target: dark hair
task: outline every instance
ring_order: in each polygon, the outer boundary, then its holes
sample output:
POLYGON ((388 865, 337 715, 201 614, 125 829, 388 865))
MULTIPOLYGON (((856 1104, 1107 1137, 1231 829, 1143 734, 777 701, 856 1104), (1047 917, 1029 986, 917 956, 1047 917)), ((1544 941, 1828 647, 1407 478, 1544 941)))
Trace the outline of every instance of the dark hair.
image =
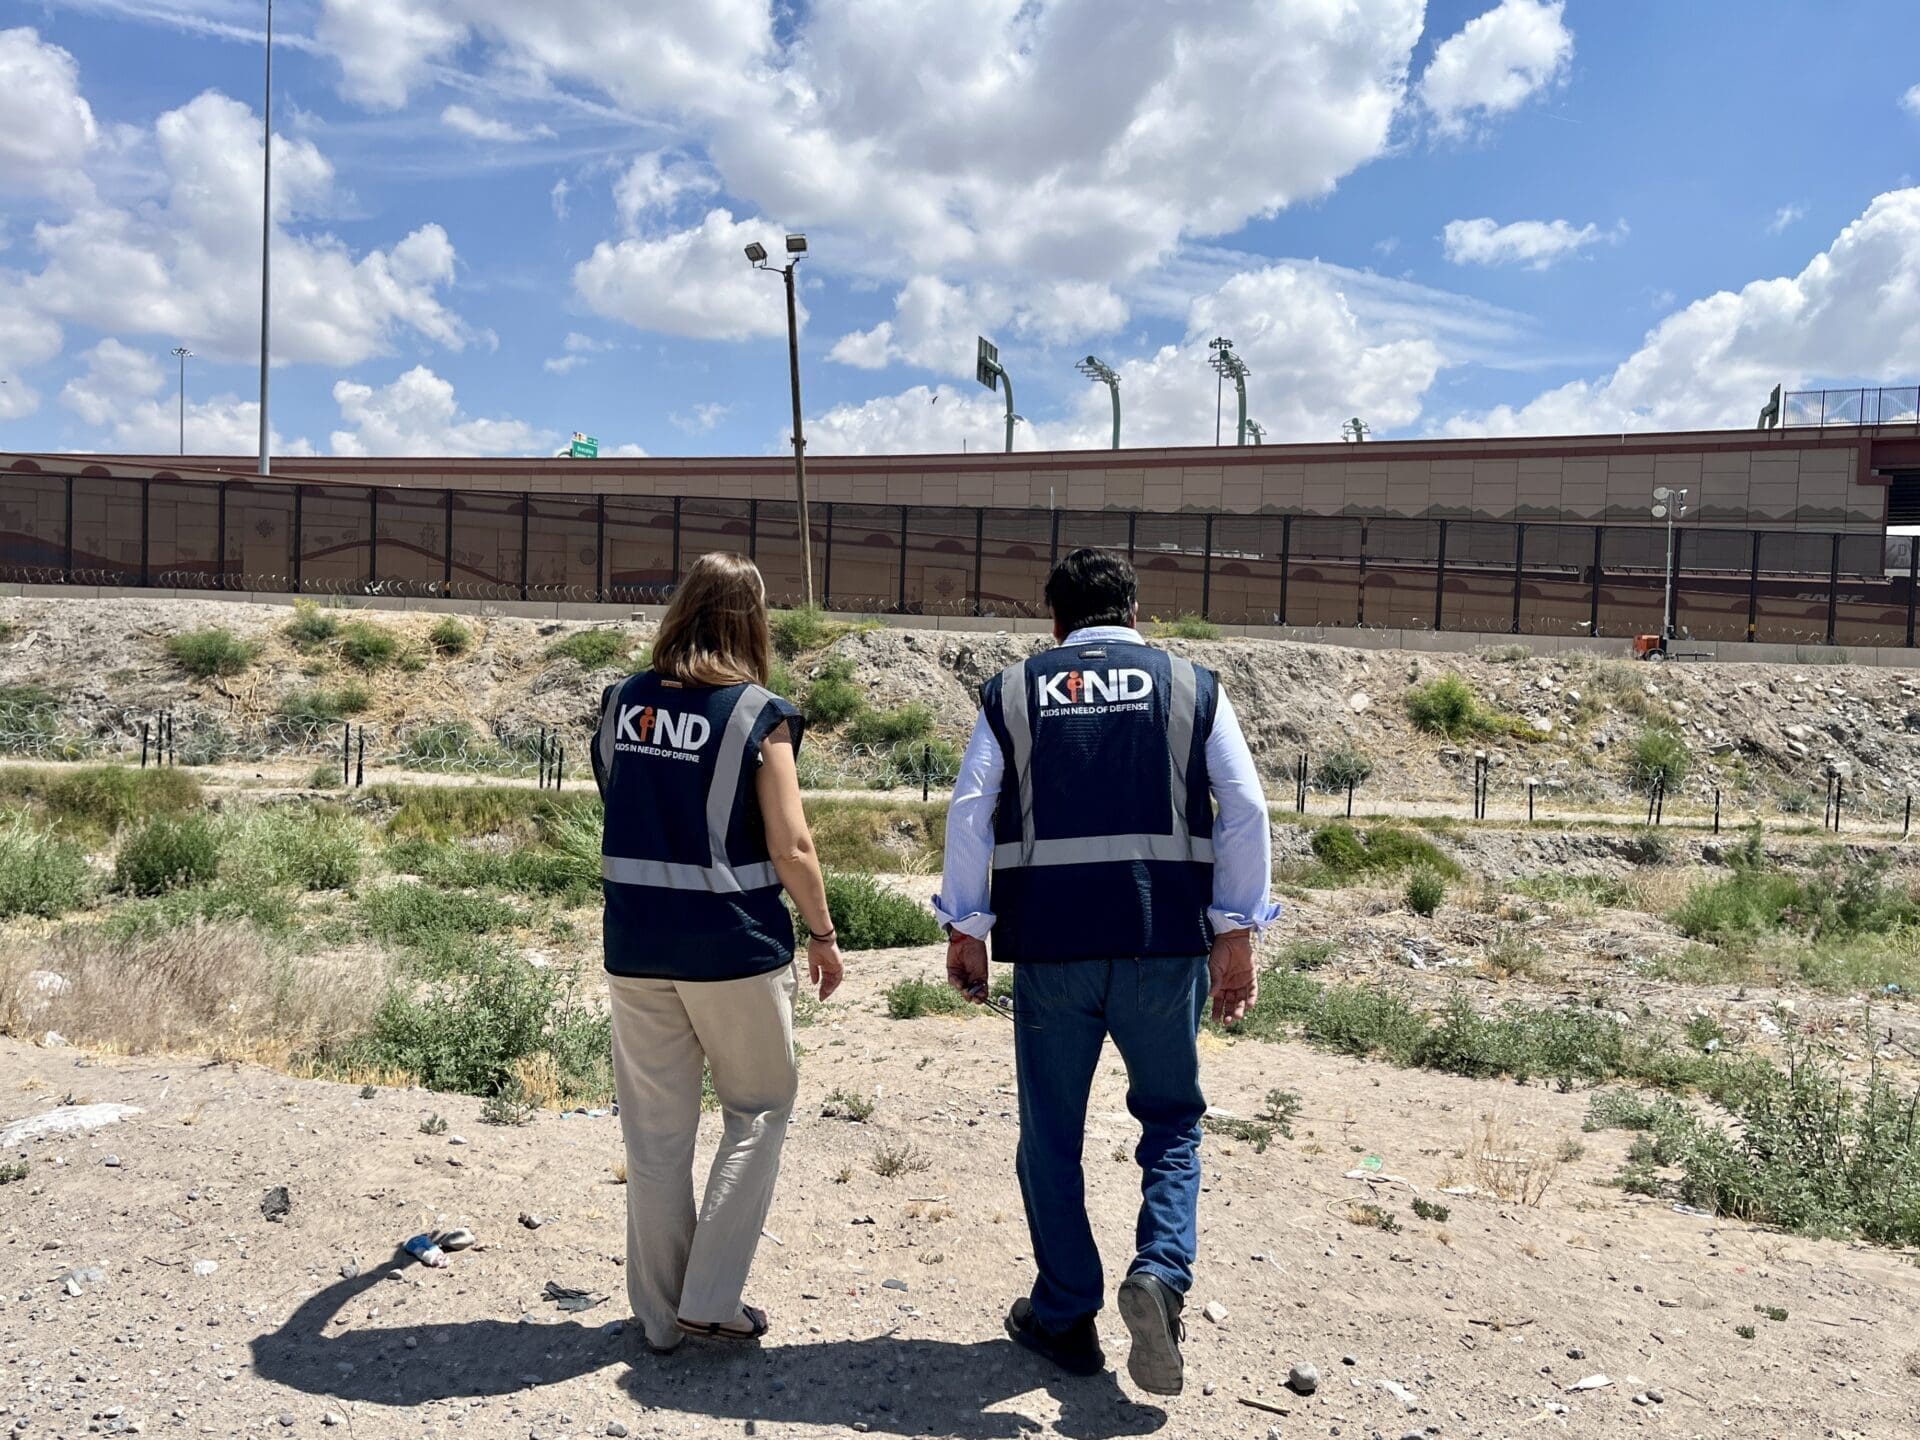
POLYGON ((1073 551, 1051 571, 1044 591, 1054 618, 1068 631, 1096 625, 1132 626, 1137 596, 1137 580, 1133 566, 1121 556, 1103 550, 1084 548, 1073 551))

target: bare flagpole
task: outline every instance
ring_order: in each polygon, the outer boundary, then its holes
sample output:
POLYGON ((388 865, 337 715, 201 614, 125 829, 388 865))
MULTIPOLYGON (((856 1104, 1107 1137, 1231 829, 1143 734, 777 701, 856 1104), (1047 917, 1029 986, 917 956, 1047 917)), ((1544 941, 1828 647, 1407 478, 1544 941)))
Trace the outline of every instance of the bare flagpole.
POLYGON ((269 403, 270 333, 271 156, 272 46, 272 0, 267 0, 265 89, 263 129, 263 195, 259 439, 258 474, 269 474, 271 465, 269 403))

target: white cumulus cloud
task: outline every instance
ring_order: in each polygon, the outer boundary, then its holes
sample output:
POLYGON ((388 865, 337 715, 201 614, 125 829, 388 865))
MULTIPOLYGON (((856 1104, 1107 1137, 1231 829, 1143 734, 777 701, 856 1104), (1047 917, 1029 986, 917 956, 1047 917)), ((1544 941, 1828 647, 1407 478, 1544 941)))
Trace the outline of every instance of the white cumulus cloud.
POLYGON ((1628 230, 1623 221, 1608 233, 1592 223, 1577 227, 1562 218, 1549 221, 1524 220, 1501 225, 1489 217, 1447 222, 1442 235, 1445 256, 1451 263, 1487 266, 1521 265, 1540 270, 1604 240, 1619 241, 1628 230))
POLYGON ((1117 331, 1128 322, 1128 304, 1107 284, 1090 281, 1053 281, 1015 288, 995 284, 957 285, 929 275, 912 278, 896 295, 894 315, 869 329, 844 334, 829 351, 829 358, 856 368, 879 369, 897 361, 950 376, 973 374, 979 335, 1003 339, 1003 332, 1044 345, 1084 340, 1117 331))
POLYGON ((1901 106, 1911 114, 1920 118, 1920 83, 1916 83, 1905 92, 1901 98, 1901 106))
POLYGON ((1418 94, 1441 134, 1465 134, 1474 124, 1515 110, 1559 79, 1571 61, 1574 39, 1564 22, 1564 0, 1502 0, 1502 4, 1468 22, 1461 31, 1438 44, 1418 84, 1418 94))
POLYGON ((1482 414, 1454 417, 1443 428, 1454 435, 1598 432, 1750 426, 1772 385, 1911 379, 1914 355, 1920 352, 1920 187, 1881 194, 1797 275, 1755 280, 1737 291, 1718 291, 1670 315, 1648 333, 1638 350, 1607 376, 1565 384, 1519 407, 1501 406, 1482 414))
MULTIPOLYGON (((734 340, 786 334, 786 318, 778 281, 750 266, 744 255, 745 244, 757 240, 776 249, 784 228, 763 218, 738 221, 725 209, 713 209, 698 225, 682 230, 599 243, 591 256, 576 265, 572 276, 577 296, 593 312, 646 330, 704 338, 734 340)), ((798 312, 804 324, 804 303, 798 312)))
POLYGON ((1806 213, 1806 207, 1798 203, 1790 203, 1779 208, 1766 226, 1767 232, 1771 234, 1779 234, 1803 218, 1806 213))
POLYGON ((42 40, 34 29, 21 27, 0 31, 0 191, 57 194, 70 193, 82 187, 81 167, 100 136, 90 104, 80 95, 78 66, 70 52, 42 40))
POLYGON ((345 426, 330 435, 331 453, 343 456, 390 455, 427 456, 535 455, 551 451, 561 438, 557 433, 511 418, 492 419, 469 417, 458 406, 453 385, 424 366, 415 366, 382 388, 344 379, 335 383, 332 392, 345 426))
MULTIPOLYGON (((806 421, 808 454, 825 455, 998 452, 1004 449, 1005 415, 1003 400, 984 391, 956 391, 953 387, 916 385, 902 392, 838 406, 806 421)), ((1015 425, 1015 450, 1047 449, 1051 442, 1027 423, 1015 425)))

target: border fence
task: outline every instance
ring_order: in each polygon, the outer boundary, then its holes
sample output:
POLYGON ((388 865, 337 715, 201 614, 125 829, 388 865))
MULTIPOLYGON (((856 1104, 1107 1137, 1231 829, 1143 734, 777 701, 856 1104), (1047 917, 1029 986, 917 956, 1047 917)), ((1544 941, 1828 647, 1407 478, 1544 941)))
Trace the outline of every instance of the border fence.
MULTIPOLYGON (((1057 557, 1084 544, 1124 551, 1140 571, 1142 611, 1162 619, 1192 613, 1222 624, 1623 637, 1660 630, 1666 569, 1665 531, 1657 526, 1262 513, 1162 512, 837 503, 813 505, 811 535, 820 602, 839 611, 994 618, 1044 615, 1044 579, 1057 557)), ((12 473, 0 480, 0 581, 38 585, 600 604, 663 604, 694 559, 713 550, 743 550, 761 566, 776 604, 795 604, 803 592, 795 505, 771 500, 533 494, 264 482, 12 473)), ((1908 546, 1891 574, 1879 532, 1761 531, 1682 525, 1677 533, 1676 625, 1695 640, 1912 647, 1920 585, 1920 545, 1908 546)))

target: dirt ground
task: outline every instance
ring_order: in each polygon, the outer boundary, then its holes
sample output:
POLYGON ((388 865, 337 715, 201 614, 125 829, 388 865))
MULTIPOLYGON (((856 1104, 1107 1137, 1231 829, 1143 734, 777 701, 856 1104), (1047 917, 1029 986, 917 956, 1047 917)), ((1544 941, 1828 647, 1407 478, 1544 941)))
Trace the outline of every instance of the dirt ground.
MULTIPOLYGON (((937 949, 852 956, 848 985, 801 1038, 802 1088, 778 1197, 748 1293, 774 1320, 763 1348, 650 1356, 624 1328, 618 1120, 544 1114, 522 1129, 487 1126, 466 1097, 342 1086, 202 1060, 115 1059, 0 1040, 0 1118, 9 1121, 84 1102, 138 1108, 94 1134, 10 1144, 30 1174, 0 1189, 0 1424, 27 1435, 307 1433, 336 1426, 347 1436, 959 1436, 1540 1436, 1900 1437, 1920 1431, 1920 1269, 1897 1252, 1789 1237, 1694 1215, 1608 1187, 1628 1137, 1580 1132, 1586 1097, 1337 1059, 1296 1044, 1206 1041, 1208 1096, 1222 1112, 1251 1117, 1274 1086, 1302 1094, 1296 1137, 1265 1149, 1211 1134, 1205 1143, 1199 1275, 1188 1309, 1188 1393, 1170 1402, 1136 1393, 1124 1375, 1125 1329, 1104 1316, 1110 1373, 1089 1381, 1061 1378, 1004 1340, 999 1317, 1032 1276, 1012 1158, 1016 1134, 1010 1023, 997 1015, 890 1021, 880 994, 897 977, 938 973, 937 949), (1485 1183, 1504 1149, 1556 1155, 1568 1153, 1537 1205, 1494 1199, 1485 1183), (433 1271, 397 1252, 411 1234, 468 1225, 481 1243, 433 1271), (840 1087, 878 1097, 868 1123, 822 1116, 822 1098, 840 1087), (926 1168, 883 1180, 869 1163, 878 1147, 910 1145, 926 1168), (610 1297, 576 1314, 542 1297, 549 1280, 610 1297), (1352 1223, 1349 1206, 1370 1199, 1399 1218, 1399 1234, 1352 1223), (1319 1368, 1319 1392, 1302 1398, 1284 1387, 1294 1361, 1319 1368), (284 1184, 292 1209, 279 1223, 263 1217, 263 1194, 284 1184), (1415 1193, 1451 1207, 1444 1224, 1414 1218, 1415 1193), (450 1120, 450 1134, 420 1133, 430 1112, 450 1120)), ((1115 1281, 1125 1260, 1138 1187, 1121 1070, 1110 1053, 1088 1119, 1088 1202, 1115 1281)))

